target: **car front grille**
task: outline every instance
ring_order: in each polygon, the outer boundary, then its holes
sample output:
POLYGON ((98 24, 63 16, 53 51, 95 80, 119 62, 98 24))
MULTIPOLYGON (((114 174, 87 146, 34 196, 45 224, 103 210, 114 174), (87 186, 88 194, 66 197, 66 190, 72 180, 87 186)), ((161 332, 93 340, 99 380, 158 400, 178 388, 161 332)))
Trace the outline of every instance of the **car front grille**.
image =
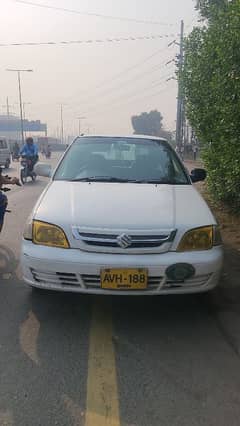
MULTIPOLYGON (((99 289, 101 285, 100 276, 101 275, 82 275, 81 277, 86 288, 93 289, 99 289)), ((151 276, 153 277, 148 277, 148 282, 147 289, 144 291, 150 291, 155 290, 160 286, 162 278, 164 277, 155 276, 151 276)))
MULTIPOLYGON (((158 247, 169 240, 169 234, 167 235, 129 235, 130 242, 127 248, 131 249, 138 248, 149 248, 158 247)), ((79 233, 80 239, 86 244, 92 246, 109 247, 113 247, 117 248, 121 247, 119 244, 118 239, 119 235, 96 234, 88 233, 79 233)))
POLYGON ((49 284, 67 286, 79 286, 79 280, 77 275, 72 273, 49 272, 38 271, 34 269, 31 269, 31 272, 34 279, 37 283, 44 284, 49 284))
POLYGON ((176 230, 165 230, 160 233, 156 234, 141 234, 136 232, 136 234, 130 232, 128 233, 124 233, 115 231, 115 233, 89 232, 85 232, 82 228, 76 227, 72 227, 72 231, 74 238, 80 242, 85 249, 93 250, 99 248, 101 252, 104 248, 108 249, 123 250, 129 250, 130 252, 134 250, 149 249, 153 249, 160 248, 166 243, 172 243, 176 234, 176 230))
MULTIPOLYGON (((32 277, 36 283, 43 286, 61 289, 70 289, 68 290, 79 288, 93 290, 100 290, 106 293, 110 291, 101 289, 101 282, 100 275, 81 274, 57 272, 53 272, 39 271, 35 269, 31 269, 32 277)), ((210 274, 200 276, 191 278, 191 279, 183 281, 172 281, 166 280, 166 278, 162 276, 149 276, 147 288, 140 292, 148 292, 155 291, 161 293, 161 290, 173 290, 179 288, 185 289, 201 287, 205 285, 212 275, 210 274)), ((128 290, 129 294, 132 291, 128 290)))

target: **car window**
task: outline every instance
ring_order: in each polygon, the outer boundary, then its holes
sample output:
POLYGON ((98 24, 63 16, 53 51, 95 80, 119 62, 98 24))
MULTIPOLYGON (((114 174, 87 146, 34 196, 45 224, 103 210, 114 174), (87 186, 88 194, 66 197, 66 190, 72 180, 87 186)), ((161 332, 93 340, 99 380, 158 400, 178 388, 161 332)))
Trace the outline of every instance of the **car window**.
POLYGON ((55 180, 78 180, 97 177, 100 181, 102 178, 110 178, 131 181, 145 181, 149 182, 155 180, 163 183, 182 184, 188 184, 189 180, 178 158, 172 149, 165 143, 155 140, 144 139, 98 138, 79 138, 73 144, 61 162, 54 177, 55 180))

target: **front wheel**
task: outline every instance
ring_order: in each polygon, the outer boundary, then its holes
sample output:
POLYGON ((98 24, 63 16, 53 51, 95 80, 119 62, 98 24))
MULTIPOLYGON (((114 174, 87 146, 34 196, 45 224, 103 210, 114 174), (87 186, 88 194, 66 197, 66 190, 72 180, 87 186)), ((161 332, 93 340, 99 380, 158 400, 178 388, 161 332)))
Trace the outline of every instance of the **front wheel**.
POLYGON ((8 169, 10 165, 10 160, 8 160, 10 159, 6 160, 5 167, 5 169, 8 169))
POLYGON ((27 182, 27 169, 22 169, 20 174, 20 178, 23 185, 27 182))
POLYGON ((36 180, 37 175, 35 174, 37 173, 33 172, 31 178, 32 176, 32 181, 35 182, 36 180))

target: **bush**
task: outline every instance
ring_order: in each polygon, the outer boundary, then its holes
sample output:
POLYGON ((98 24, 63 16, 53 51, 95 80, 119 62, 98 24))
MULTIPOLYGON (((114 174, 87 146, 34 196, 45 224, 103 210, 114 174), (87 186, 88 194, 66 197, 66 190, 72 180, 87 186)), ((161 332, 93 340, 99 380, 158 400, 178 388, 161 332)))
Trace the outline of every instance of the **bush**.
POLYGON ((240 209, 240 30, 240 1, 236 0, 229 3, 227 7, 217 9, 213 9, 209 25, 202 28, 195 28, 185 42, 185 65, 180 79, 186 100, 186 108, 188 117, 202 145, 203 159, 208 170, 208 182, 210 190, 215 197, 236 209, 240 209))

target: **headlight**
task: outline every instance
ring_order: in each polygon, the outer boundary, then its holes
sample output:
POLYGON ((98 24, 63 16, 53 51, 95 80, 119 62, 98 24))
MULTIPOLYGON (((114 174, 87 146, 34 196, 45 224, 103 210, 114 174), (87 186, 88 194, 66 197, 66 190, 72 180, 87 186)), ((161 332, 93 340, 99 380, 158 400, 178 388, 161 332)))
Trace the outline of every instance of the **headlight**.
POLYGON ((186 233, 183 237, 178 246, 177 251, 180 252, 191 251, 195 251, 210 250, 214 246, 223 244, 222 243, 219 227, 217 226, 205 226, 207 227, 202 227, 191 230, 186 233))
POLYGON ((65 234, 63 230, 57 226, 43 222, 37 221, 33 221, 33 243, 39 245, 69 249, 69 243, 65 234))

